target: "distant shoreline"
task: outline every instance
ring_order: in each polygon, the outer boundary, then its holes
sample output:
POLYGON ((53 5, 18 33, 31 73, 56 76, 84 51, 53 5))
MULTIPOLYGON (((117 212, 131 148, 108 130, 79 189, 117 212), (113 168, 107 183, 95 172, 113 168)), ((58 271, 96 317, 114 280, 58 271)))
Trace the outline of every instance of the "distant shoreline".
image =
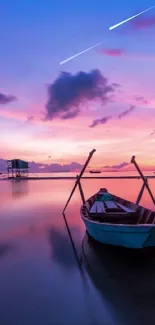
MULTIPOLYGON (((53 176, 47 177, 43 176, 37 177, 28 176, 30 177, 20 178, 15 178, 9 177, 11 178, 6 177, 4 178, 0 178, 0 181, 5 180, 13 180, 17 181, 24 180, 75 180, 76 178, 76 176, 53 176)), ((84 176, 80 179, 88 179, 86 180, 93 179, 141 179, 141 177, 139 176, 134 176, 124 175, 122 176, 88 176, 84 176)), ((143 175, 149 179, 155 179, 155 175, 143 175)))

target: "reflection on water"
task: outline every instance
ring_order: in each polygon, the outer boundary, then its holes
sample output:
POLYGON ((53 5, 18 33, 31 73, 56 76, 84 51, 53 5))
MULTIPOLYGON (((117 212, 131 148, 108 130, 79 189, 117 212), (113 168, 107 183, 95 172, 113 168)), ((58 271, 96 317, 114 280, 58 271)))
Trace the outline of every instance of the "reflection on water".
MULTIPOLYGON (((74 184, 73 180, 41 180, 17 182, 6 181, 0 181, 0 306, 0 324, 7 325, 74 325, 104 324, 108 325, 151 324, 151 320, 155 320, 153 308, 155 300, 155 283, 153 274, 154 270, 154 260, 146 255, 144 261, 123 252, 92 245, 88 239, 84 239, 86 250, 85 259, 88 265, 86 274, 89 286, 89 290, 81 277, 62 215, 62 211, 74 184), (89 298, 91 302, 88 307, 89 298)), ((83 180, 82 184, 86 198, 89 197, 101 187, 107 187, 111 192, 134 201, 142 185, 141 181, 134 180, 83 180)), ((84 225, 80 218, 79 211, 81 204, 80 196, 77 189, 66 211, 66 216, 79 256, 82 250, 82 241, 85 231, 84 225)), ((145 191, 142 203, 147 207, 154 208, 148 195, 145 191)), ((155 181, 148 181, 155 194, 155 181)))
POLYGON ((29 180, 13 180, 9 183, 11 184, 12 192, 12 196, 15 198, 19 198, 25 195, 28 195, 29 194, 28 190, 29 192, 28 184, 29 186, 28 181, 29 180))
POLYGON ((104 302, 110 305, 115 314, 116 320, 123 324, 155 324, 155 277, 154 279, 155 271, 155 250, 145 251, 136 251, 131 249, 127 249, 109 246, 99 244, 90 238, 86 232, 83 242, 83 258, 86 269, 92 282, 99 292, 104 302))
POLYGON ((5 257, 12 249, 12 246, 10 244, 6 243, 1 243, 0 241, 0 261, 1 259, 1 258, 5 257))
MULTIPOLYGON (((65 228, 59 230, 59 228, 54 227, 49 230, 49 241, 51 246, 52 254, 52 259, 56 260, 64 269, 65 270, 69 271, 70 269, 72 272, 72 269, 77 268, 77 264, 76 259, 73 258, 73 252, 69 249, 70 241, 70 240, 67 233, 65 228)), ((79 230, 78 228, 76 228, 71 229, 72 234, 74 237, 75 238, 79 232, 79 230)), ((80 240, 76 240, 76 246, 78 245, 79 250, 81 248, 81 244, 80 240)))

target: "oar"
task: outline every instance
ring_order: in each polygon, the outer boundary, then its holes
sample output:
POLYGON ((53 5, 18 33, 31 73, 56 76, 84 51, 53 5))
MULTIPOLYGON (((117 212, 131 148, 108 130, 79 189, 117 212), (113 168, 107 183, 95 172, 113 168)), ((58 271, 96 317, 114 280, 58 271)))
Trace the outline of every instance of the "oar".
POLYGON ((86 168, 89 163, 89 162, 91 159, 96 150, 94 148, 89 154, 89 155, 79 175, 77 179, 70 195, 65 206, 63 210, 63 214, 64 213, 68 205, 75 190, 84 172, 86 168))
POLYGON ((143 181, 145 185, 144 188, 146 186, 147 189, 149 193, 154 204, 155 204, 155 200, 153 195, 148 184, 148 182, 147 182, 145 177, 139 167, 136 161, 135 160, 135 156, 132 156, 131 160, 131 164, 132 162, 135 166, 143 181))

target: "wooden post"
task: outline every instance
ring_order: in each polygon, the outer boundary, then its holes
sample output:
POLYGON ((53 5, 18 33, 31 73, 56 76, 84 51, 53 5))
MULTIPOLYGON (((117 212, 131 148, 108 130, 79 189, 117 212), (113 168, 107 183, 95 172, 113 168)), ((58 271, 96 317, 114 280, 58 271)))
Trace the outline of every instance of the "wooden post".
POLYGON ((155 204, 155 200, 148 184, 148 182, 147 182, 145 177, 139 167, 136 161, 135 160, 135 156, 132 156, 131 160, 131 164, 132 162, 135 166, 135 168, 136 168, 144 183, 144 187, 145 189, 145 185, 147 189, 154 204, 155 204))
POLYGON ((145 182, 143 184, 138 196, 136 201, 136 205, 138 205, 142 197, 146 184, 147 180, 148 182, 147 178, 145 178, 145 182))
POLYGON ((89 155, 79 175, 77 180, 76 181, 74 186, 69 197, 63 211, 63 214, 66 209, 68 205, 75 190, 78 184, 78 183, 80 180, 86 168, 89 163, 89 162, 91 159, 93 155, 96 150, 94 148, 89 154, 89 155))
MULTIPOLYGON (((84 194, 80 180, 79 180, 78 184, 81 197, 83 204, 85 204, 85 199, 84 194)), ((77 176, 77 180, 79 178, 78 174, 77 176)))

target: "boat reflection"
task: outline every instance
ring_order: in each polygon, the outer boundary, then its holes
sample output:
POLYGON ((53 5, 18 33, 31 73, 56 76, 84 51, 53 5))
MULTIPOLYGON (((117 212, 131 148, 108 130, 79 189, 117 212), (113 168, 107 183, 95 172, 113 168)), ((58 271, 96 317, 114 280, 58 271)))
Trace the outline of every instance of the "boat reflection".
POLYGON ((7 256, 8 253, 13 249, 12 245, 11 245, 8 243, 6 243, 0 242, 0 260, 6 256, 7 256))
POLYGON ((116 319, 116 323, 129 325, 137 325, 139 324, 144 325, 148 324, 151 325, 155 324, 155 256, 154 251, 146 252, 148 251, 139 251, 109 246, 105 246, 96 242, 92 239, 86 233, 83 240, 82 247, 82 254, 85 268, 93 285, 96 287, 105 303, 109 305, 114 314, 116 319))

